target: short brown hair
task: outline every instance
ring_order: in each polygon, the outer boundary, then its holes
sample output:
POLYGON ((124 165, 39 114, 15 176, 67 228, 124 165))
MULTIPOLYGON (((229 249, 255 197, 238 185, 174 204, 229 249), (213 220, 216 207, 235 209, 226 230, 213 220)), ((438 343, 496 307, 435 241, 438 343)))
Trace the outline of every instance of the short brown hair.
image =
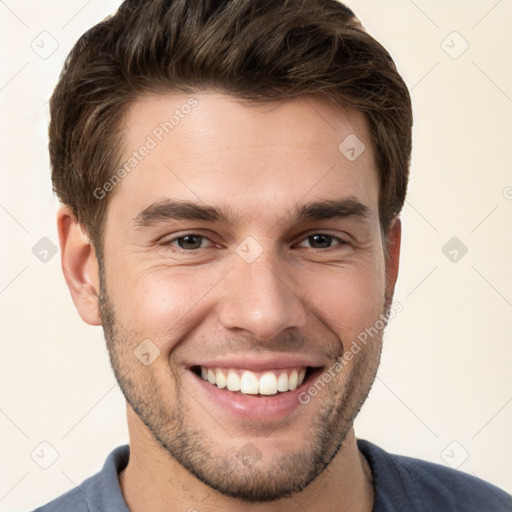
POLYGON ((99 23, 84 34, 71 50, 50 102, 51 120, 49 131, 53 187, 60 200, 69 206, 88 233, 97 249, 101 251, 103 227, 109 197, 99 200, 93 192, 112 177, 120 162, 122 146, 121 122, 130 104, 145 93, 174 91, 191 93, 203 90, 217 90, 241 99, 257 102, 276 102, 312 93, 321 93, 339 105, 350 107, 363 113, 369 125, 381 179, 379 213, 384 233, 403 206, 407 187, 411 149, 412 111, 409 92, 388 52, 366 32, 351 10, 337 0, 228 0, 212 2, 204 0, 126 0, 114 15, 99 23))

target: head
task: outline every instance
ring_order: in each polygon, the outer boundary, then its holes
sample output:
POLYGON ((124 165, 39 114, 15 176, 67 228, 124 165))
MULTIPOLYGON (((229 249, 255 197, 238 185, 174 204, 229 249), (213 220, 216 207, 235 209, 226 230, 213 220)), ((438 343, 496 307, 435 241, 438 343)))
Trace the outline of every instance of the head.
POLYGON ((54 188, 63 204, 59 218, 64 272, 77 307, 85 322, 103 325, 114 372, 127 400, 131 424, 196 477, 222 493, 250 501, 274 500, 304 488, 322 472, 339 450, 373 382, 380 357, 382 329, 347 359, 351 342, 388 313, 397 274, 400 233, 399 213, 405 200, 411 145, 412 116, 409 94, 387 51, 366 33, 353 13, 340 2, 319 0, 296 2, 246 0, 210 3, 193 0, 157 0, 145 2, 125 1, 116 14, 86 32, 73 48, 51 100, 50 151, 54 188), (316 396, 305 405, 297 397, 327 372, 331 376, 316 396), (274 378, 285 373, 291 388, 296 375, 305 381, 295 390, 273 394, 274 378), (231 388, 242 377, 242 393, 219 388, 231 373, 231 388), (258 384, 272 394, 251 395, 254 376, 258 384))

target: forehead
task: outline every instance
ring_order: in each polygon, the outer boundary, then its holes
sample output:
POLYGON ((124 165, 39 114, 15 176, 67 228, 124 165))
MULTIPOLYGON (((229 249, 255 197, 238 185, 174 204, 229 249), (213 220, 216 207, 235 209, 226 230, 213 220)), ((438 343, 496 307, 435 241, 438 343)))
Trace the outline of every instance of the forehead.
POLYGON ((306 96, 278 103, 248 103, 224 94, 209 92, 190 94, 177 93, 142 97, 131 106, 124 119, 124 143, 122 163, 127 171, 116 186, 110 208, 120 208, 128 214, 136 213, 156 201, 169 197, 215 205, 223 204, 241 214, 280 215, 301 202, 323 199, 338 199, 343 196, 356 198, 371 208, 378 208, 378 176, 370 134, 364 116, 354 110, 337 107, 325 98, 317 96, 306 96))

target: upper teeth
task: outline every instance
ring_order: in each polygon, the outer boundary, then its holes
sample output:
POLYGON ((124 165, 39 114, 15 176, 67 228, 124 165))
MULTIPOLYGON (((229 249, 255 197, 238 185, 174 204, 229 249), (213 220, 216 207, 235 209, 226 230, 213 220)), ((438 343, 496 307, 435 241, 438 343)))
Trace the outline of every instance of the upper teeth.
POLYGON ((256 373, 248 370, 243 370, 212 368, 201 367, 201 375, 202 379, 220 388, 226 388, 230 391, 239 391, 244 394, 252 394, 273 395, 282 392, 290 391, 294 390, 303 383, 306 371, 306 368, 300 368, 284 370, 260 372, 256 373))

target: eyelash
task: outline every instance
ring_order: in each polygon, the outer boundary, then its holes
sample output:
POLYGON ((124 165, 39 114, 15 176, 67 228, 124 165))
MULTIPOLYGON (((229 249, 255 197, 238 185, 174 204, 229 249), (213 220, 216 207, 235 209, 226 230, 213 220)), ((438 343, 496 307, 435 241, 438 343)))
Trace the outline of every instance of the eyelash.
MULTIPOLYGON (((173 251, 180 253, 188 254, 199 251, 202 249, 206 249, 212 247, 201 247, 194 249, 184 249, 174 244, 180 240, 189 237, 196 237, 201 238, 201 242, 205 239, 215 246, 219 246, 205 236, 200 234, 192 232, 173 238, 161 244, 165 246, 172 246, 174 247, 173 251)), ((313 232, 302 238, 299 242, 303 242, 312 237, 319 235, 330 238, 333 241, 337 241, 337 243, 333 246, 321 249, 315 249, 321 252, 326 252, 334 249, 338 247, 351 245, 351 243, 337 236, 322 232, 313 232)), ((293 244, 296 246, 299 244, 293 244)), ((315 248, 310 248, 314 250, 315 248)))
MULTIPOLYGON (((203 235, 191 232, 169 240, 163 243, 164 246, 173 246, 175 242, 176 242, 187 237, 196 237, 201 238, 201 241, 206 240, 210 241, 214 245, 218 245, 213 242, 203 235)), ((188 253, 196 252, 202 249, 206 249, 201 247, 197 249, 184 249, 175 245, 175 252, 188 253)))

